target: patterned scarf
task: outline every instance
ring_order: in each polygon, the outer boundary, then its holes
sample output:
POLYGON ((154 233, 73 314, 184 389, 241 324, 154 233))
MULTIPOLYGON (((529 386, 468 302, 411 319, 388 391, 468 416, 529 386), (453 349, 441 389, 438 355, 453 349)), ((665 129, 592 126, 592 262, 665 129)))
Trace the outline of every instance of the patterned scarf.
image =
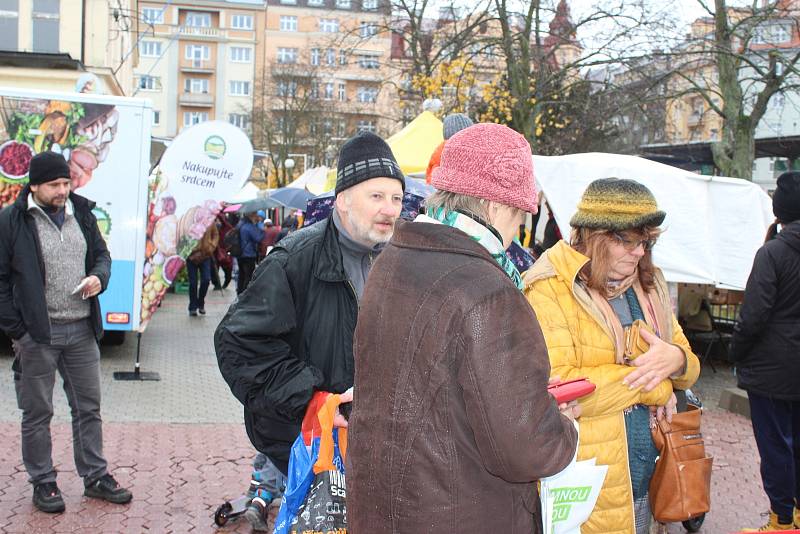
POLYGON ((520 273, 512 261, 506 254, 502 241, 498 236, 496 230, 490 228, 470 217, 459 212, 447 211, 441 207, 428 214, 430 218, 442 224, 461 230, 486 249, 519 289, 524 289, 520 273))

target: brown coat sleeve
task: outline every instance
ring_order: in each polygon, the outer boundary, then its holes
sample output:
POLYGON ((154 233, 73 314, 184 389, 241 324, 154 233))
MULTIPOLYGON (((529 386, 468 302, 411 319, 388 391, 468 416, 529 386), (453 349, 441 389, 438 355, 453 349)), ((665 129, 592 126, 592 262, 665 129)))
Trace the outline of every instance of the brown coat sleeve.
POLYGON ((466 316, 461 334, 463 359, 460 363, 459 376, 467 412, 480 454, 488 471, 509 482, 518 483, 530 482, 560 472, 571 460, 577 447, 577 432, 569 419, 561 415, 554 400, 547 392, 550 368, 546 345, 534 313, 520 292, 509 286, 480 301, 466 316))

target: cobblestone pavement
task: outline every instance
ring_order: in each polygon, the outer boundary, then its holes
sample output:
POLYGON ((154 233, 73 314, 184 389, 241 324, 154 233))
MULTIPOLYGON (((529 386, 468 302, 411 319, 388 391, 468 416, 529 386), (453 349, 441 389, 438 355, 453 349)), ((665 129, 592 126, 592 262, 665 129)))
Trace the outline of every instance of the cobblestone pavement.
MULTIPOLYGON (((53 426, 54 457, 67 506, 67 512, 53 516, 36 511, 31 502, 31 493, 19 452, 19 416, 14 395, 9 346, 0 347, 0 433, 0 533, 100 532, 105 533, 178 533, 251 532, 245 520, 232 521, 221 530, 213 525, 213 513, 225 499, 237 497, 246 488, 253 452, 243 428, 241 408, 218 373, 211 336, 234 294, 230 289, 225 293, 213 292, 207 300, 207 317, 189 318, 186 312, 187 296, 169 295, 142 339, 142 370, 160 373, 161 382, 122 382, 113 380, 112 372, 132 370, 136 344, 135 336, 130 336, 121 347, 103 347, 102 371, 105 451, 114 475, 134 492, 133 503, 121 507, 82 497, 82 483, 74 471, 68 413, 63 393, 57 388, 54 397, 56 409, 53 426)), ((717 364, 717 374, 704 366, 700 382, 694 389, 705 403, 704 429, 709 453, 715 457, 712 485, 712 511, 707 516, 700 532, 711 534, 736 532, 741 526, 755 526, 764 522, 761 513, 769 507, 760 485, 757 454, 748 419, 717 409, 720 391, 735 384, 730 368, 717 364)), ((670 533, 686 532, 678 523, 668 527, 670 533)))

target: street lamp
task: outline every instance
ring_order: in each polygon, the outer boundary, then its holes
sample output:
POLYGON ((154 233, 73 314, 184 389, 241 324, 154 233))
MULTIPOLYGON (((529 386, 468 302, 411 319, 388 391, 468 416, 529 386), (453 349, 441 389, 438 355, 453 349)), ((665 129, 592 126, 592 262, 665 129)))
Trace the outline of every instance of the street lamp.
POLYGON ((292 177, 292 171, 295 165, 295 161, 291 158, 287 158, 284 162, 284 166, 286 170, 287 176, 287 186, 289 182, 289 181, 292 177))

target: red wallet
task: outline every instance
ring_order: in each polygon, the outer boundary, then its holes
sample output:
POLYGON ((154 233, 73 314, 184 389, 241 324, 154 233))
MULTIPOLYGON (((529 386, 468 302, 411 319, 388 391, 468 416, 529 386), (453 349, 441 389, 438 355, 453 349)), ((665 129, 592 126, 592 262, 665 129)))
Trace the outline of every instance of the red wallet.
POLYGON ((566 403, 590 394, 596 389, 595 385, 585 378, 579 378, 563 382, 552 384, 548 386, 548 391, 555 399, 558 404, 566 403))

